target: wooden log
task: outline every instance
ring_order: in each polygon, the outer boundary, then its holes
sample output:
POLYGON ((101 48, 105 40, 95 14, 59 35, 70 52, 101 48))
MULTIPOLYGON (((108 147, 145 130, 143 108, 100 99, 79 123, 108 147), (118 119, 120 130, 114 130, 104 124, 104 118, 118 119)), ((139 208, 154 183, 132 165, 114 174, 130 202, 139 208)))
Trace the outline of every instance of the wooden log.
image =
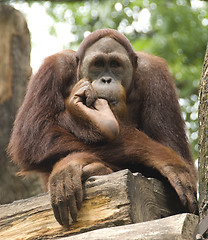
POLYGON ((69 237, 59 238, 56 240, 84 240, 88 239, 93 240, 116 240, 120 239, 124 240, 128 239, 129 240, 185 240, 192 240, 193 236, 194 230, 198 222, 198 216, 192 214, 184 213, 165 218, 141 223, 127 225, 123 226, 108 228, 101 229, 92 231, 74 236, 69 237))
POLYGON ((140 174, 133 174, 127 170, 123 170, 106 176, 97 176, 89 178, 84 187, 84 191, 85 199, 82 207, 78 214, 78 221, 71 224, 69 229, 64 228, 57 223, 53 215, 50 203, 49 194, 45 194, 24 200, 17 201, 11 204, 3 205, 0 208, 0 232, 1 240, 6 240, 10 239, 14 240, 21 239, 27 240, 38 239, 53 239, 59 237, 68 236, 100 228, 110 227, 140 222, 157 219, 162 217, 166 217, 183 211, 180 203, 174 191, 171 187, 155 179, 148 179, 140 174))

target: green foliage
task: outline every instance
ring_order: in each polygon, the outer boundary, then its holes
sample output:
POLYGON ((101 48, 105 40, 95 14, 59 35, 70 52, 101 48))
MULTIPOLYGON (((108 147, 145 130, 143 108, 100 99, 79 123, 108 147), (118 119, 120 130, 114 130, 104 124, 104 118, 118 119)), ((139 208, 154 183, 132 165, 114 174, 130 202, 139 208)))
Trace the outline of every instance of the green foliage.
MULTIPOLYGON (((96 29, 107 28, 112 28, 117 29, 128 37, 132 44, 135 50, 145 51, 165 58, 176 81, 183 114, 187 127, 187 132, 191 141, 195 160, 197 157, 197 148, 198 126, 197 122, 198 100, 198 91, 203 61, 208 35, 208 18, 207 3, 201 1, 200 7, 195 8, 191 6, 190 1, 186 0, 162 0, 158 1, 154 0, 93 0, 87 1, 61 4, 47 3, 45 6, 49 14, 53 17, 56 22, 69 22, 74 39, 67 47, 76 49, 83 38, 96 29)), ((56 35, 56 30, 53 25, 49 31, 56 35)))
POLYGON ((208 37, 208 20, 207 22, 208 13, 205 7, 194 9, 191 7, 189 1, 179 0, 181 1, 161 1, 156 10, 151 11, 151 25, 154 32, 150 45, 151 52, 164 58, 167 60, 173 75, 175 77, 177 86, 179 91, 179 95, 181 98, 180 102, 182 107, 184 119, 185 119, 188 130, 189 136, 192 146, 194 157, 197 158, 198 126, 197 122, 198 100, 198 91, 204 56, 208 37))
POLYGON ((177 5, 173 2, 165 1, 163 3, 157 6, 157 11, 152 11, 151 23, 155 33, 151 42, 151 50, 156 54, 163 57, 167 60, 176 79, 178 88, 181 89, 180 94, 181 97, 185 97, 192 94, 197 94, 198 85, 200 76, 208 33, 208 29, 202 25, 202 21, 200 19, 200 15, 203 10, 194 10, 187 1, 175 1, 182 3, 177 5))

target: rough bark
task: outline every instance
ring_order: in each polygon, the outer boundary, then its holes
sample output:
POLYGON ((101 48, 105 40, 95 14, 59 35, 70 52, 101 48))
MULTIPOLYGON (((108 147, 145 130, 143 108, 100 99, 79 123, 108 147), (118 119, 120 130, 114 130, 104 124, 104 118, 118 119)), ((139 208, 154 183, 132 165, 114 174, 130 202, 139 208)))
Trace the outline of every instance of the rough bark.
MULTIPOLYGON (((157 219, 179 213, 184 212, 174 190, 167 185, 155 179, 148 179, 139 174, 133 175, 128 169, 105 176, 92 177, 84 184, 84 191, 85 199, 82 207, 78 214, 78 221, 71 224, 69 229, 65 229, 57 223, 53 215, 48 194, 43 195, 1 206, 0 209, 0 232, 1 240, 6 240, 10 239, 14 240, 21 239, 27 240, 40 239, 55 239, 58 237, 68 236, 100 228, 110 227, 135 223, 157 219)), ((174 227, 176 222, 171 223, 174 227)))
POLYGON ((208 160, 208 46, 207 48, 202 73, 200 84, 199 99, 200 103, 199 104, 199 118, 198 116, 199 122, 199 195, 200 215, 200 219, 201 219, 206 215, 208 214, 208 160))
POLYGON ((31 178, 26 181, 22 181, 20 178, 16 177, 17 170, 9 161, 5 150, 8 144, 11 130, 16 113, 23 99, 25 92, 28 79, 31 74, 30 59, 30 36, 24 16, 21 13, 10 6, 0 4, 0 130, 0 183, 0 203, 6 203, 11 202, 17 199, 25 198, 38 193, 37 188, 41 188, 36 178, 31 178))
POLYGON ((199 208, 200 222, 198 226, 197 227, 196 231, 199 235, 197 236, 208 238, 208 44, 207 46, 207 50, 205 56, 200 84, 199 99, 199 118, 198 116, 199 122, 199 143, 198 141, 199 147, 199 208))

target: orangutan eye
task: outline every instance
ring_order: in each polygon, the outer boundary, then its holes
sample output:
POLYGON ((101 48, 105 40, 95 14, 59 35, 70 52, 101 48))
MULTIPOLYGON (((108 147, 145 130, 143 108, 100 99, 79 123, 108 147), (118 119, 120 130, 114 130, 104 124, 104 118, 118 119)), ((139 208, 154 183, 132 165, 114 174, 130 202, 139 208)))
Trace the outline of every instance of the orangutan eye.
POLYGON ((105 65, 104 60, 100 59, 98 61, 97 59, 94 63, 94 67, 99 68, 105 67, 103 66, 105 65))
POLYGON ((115 60, 114 60, 110 62, 110 67, 115 68, 119 68, 121 66, 119 62, 115 60))

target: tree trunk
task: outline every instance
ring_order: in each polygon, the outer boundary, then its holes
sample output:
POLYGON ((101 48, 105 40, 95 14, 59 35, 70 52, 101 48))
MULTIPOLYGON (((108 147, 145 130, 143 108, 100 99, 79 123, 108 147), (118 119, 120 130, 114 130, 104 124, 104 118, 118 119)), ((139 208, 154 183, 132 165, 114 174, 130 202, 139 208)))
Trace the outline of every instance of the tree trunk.
MULTIPOLYGON (((200 220, 204 219, 205 216, 208 215, 208 161, 208 46, 207 44, 207 49, 205 57, 204 64, 200 84, 199 101, 200 99, 199 108, 199 196, 200 216, 200 220)), ((204 230, 201 233, 205 232, 205 228, 208 228, 208 223, 207 226, 204 226, 204 230)))
POLYGON ((24 181, 16 175, 17 170, 13 164, 9 162, 6 152, 6 148, 8 144, 11 130, 16 113, 23 99, 25 92, 28 79, 31 74, 30 59, 30 34, 24 17, 21 13, 10 6, 0 4, 0 130, 0 173, 0 203, 7 203, 17 199, 25 198, 40 192, 40 184, 36 177, 31 178, 24 181))

